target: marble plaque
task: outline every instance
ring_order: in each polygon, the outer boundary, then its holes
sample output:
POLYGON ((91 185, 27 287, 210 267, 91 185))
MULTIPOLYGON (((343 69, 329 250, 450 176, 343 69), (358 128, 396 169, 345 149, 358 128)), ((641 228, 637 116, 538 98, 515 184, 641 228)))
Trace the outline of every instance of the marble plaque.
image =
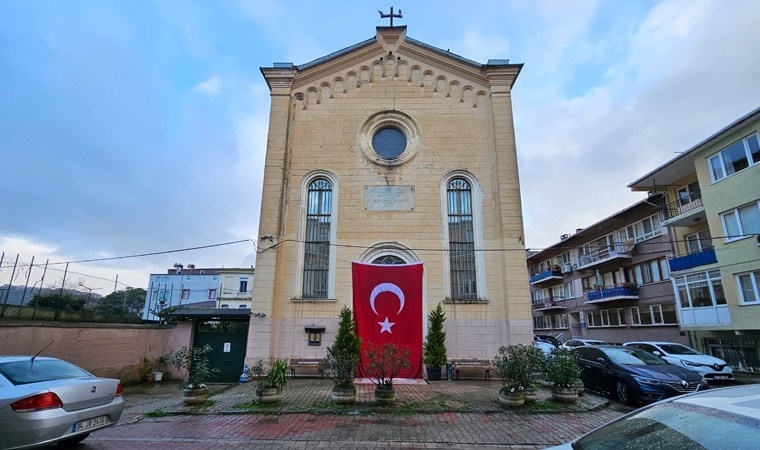
POLYGON ((414 211, 414 186, 365 186, 364 191, 364 209, 370 211, 414 211))

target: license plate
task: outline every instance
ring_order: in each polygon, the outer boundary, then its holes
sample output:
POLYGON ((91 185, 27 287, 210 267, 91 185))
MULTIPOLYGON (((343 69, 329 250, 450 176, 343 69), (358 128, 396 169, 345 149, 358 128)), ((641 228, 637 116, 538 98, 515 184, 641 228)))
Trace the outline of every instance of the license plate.
POLYGON ((728 379, 728 376, 721 375, 717 375, 713 377, 716 380, 723 380, 728 379))
POLYGON ((107 416, 102 416, 91 419, 85 420, 78 422, 72 426, 72 432, 77 432, 98 427, 107 424, 109 421, 107 416))

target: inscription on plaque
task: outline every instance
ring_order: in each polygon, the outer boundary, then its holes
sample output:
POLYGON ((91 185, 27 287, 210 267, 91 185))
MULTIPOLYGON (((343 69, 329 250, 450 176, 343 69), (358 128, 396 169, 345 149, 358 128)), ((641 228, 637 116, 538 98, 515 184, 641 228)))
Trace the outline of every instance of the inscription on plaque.
POLYGON ((364 209, 370 211, 414 211, 414 186, 365 186, 364 191, 364 209))

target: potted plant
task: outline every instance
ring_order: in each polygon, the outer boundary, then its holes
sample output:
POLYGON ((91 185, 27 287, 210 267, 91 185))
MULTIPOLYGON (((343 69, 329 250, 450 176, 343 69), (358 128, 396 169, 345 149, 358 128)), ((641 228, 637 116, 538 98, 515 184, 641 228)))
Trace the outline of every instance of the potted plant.
POLYGON ((428 329, 423 348, 423 360, 426 365, 428 380, 440 380, 442 366, 446 364, 447 360, 445 341, 446 334, 442 327, 445 320, 445 314, 440 302, 437 307, 428 314, 428 329))
POLYGON ((158 382, 162 381, 163 373, 166 368, 168 364, 168 359, 170 355, 166 354, 167 355, 162 355, 154 359, 152 364, 153 368, 154 381, 158 382))
POLYGON ((502 380, 503 385, 499 393, 499 399, 502 404, 509 407, 519 407, 526 403, 534 403, 537 398, 537 392, 533 384, 533 377, 535 373, 541 371, 543 363, 543 356, 541 351, 534 346, 518 344, 509 346, 502 346, 494 359, 494 365, 499 376, 502 380))
POLYGON ((354 379, 360 358, 361 340, 355 333, 355 325, 351 310, 344 306, 340 313, 339 329, 334 343, 326 349, 326 357, 320 362, 318 369, 321 374, 331 379, 334 383, 331 395, 332 401, 339 404, 351 404, 355 402, 356 396, 356 389, 354 385, 354 379))
POLYGON ((258 379, 255 391, 256 395, 256 401, 263 404, 276 403, 280 401, 282 397, 282 388, 288 384, 289 380, 286 374, 291 370, 288 358, 271 358, 267 361, 259 360, 251 368, 252 375, 258 379))
POLYGON ((368 361, 366 372, 372 382, 376 385, 375 394, 376 401, 381 404, 387 404, 392 403, 395 399, 395 392, 393 386, 393 380, 402 370, 409 369, 411 365, 410 361, 411 353, 408 347, 400 349, 393 343, 387 343, 381 346, 373 346, 370 342, 370 347, 366 352, 366 357, 368 361))
POLYGON ((167 359, 171 364, 178 369, 185 369, 188 373, 188 378, 183 387, 183 402, 187 405, 194 405, 201 404, 207 400, 209 395, 208 389, 205 383, 219 371, 211 366, 207 355, 212 351, 212 347, 208 344, 203 347, 197 348, 191 348, 185 347, 171 354, 167 359))
POLYGON ((553 350, 546 364, 546 379, 552 383, 552 398, 557 401, 571 403, 577 401, 578 393, 576 385, 580 379, 581 373, 575 350, 562 348, 558 348, 553 350))
POLYGON ((139 368, 139 375, 141 381, 147 384, 152 384, 154 381, 154 375, 151 369, 152 363, 150 359, 144 356, 143 356, 140 363, 139 368))

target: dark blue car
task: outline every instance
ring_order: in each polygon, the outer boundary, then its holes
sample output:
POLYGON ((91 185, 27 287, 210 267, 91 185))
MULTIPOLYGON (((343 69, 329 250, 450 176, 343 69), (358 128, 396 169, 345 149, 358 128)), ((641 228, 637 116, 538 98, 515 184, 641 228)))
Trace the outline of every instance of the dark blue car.
POLYGON ((577 347, 584 385, 590 389, 616 395, 619 400, 625 404, 634 405, 640 402, 648 402, 708 388, 700 375, 693 371, 674 365, 651 353, 636 348, 616 346, 577 347))

